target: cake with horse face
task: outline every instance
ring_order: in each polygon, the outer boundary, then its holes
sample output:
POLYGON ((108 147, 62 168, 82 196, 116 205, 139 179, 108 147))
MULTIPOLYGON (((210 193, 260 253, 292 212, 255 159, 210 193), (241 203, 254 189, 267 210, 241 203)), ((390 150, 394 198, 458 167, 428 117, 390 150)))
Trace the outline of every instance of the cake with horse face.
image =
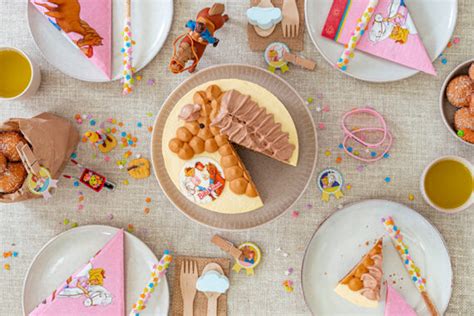
POLYGON ((175 106, 169 115, 163 130, 162 151, 166 168, 172 181, 184 196, 194 203, 211 211, 234 214, 248 212, 262 207, 264 202, 258 192, 258 188, 235 148, 238 145, 281 162, 283 167, 287 165, 296 166, 298 159, 298 139, 295 125, 284 105, 271 93, 259 85, 246 81, 234 79, 222 79, 203 84, 189 91, 175 106))

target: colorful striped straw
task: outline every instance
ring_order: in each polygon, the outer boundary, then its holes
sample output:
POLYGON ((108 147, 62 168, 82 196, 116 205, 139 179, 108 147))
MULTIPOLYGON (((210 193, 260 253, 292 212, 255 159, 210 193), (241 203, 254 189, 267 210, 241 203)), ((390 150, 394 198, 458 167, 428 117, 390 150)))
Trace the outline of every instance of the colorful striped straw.
POLYGON ((151 276, 145 287, 139 296, 135 304, 134 303, 130 312, 129 316, 139 316, 142 311, 146 308, 146 305, 152 294, 160 281, 164 278, 168 268, 172 260, 172 256, 171 256, 169 251, 165 250, 163 255, 159 262, 153 265, 151 276))
POLYGON ((379 0, 370 0, 368 5, 361 17, 357 21, 357 25, 355 29, 351 33, 349 41, 345 46, 345 48, 341 56, 336 63, 336 67, 344 71, 347 71, 347 66, 349 62, 354 56, 354 52, 357 44, 367 28, 369 23, 378 4, 379 0))
POLYGON ((123 46, 121 50, 123 57, 123 69, 122 73, 123 81, 123 95, 129 95, 133 90, 133 86, 134 80, 133 76, 134 72, 133 65, 133 57, 132 57, 134 41, 132 40, 131 21, 131 0, 124 0, 125 5, 124 10, 125 10, 124 19, 124 28, 122 33, 123 39, 123 46))

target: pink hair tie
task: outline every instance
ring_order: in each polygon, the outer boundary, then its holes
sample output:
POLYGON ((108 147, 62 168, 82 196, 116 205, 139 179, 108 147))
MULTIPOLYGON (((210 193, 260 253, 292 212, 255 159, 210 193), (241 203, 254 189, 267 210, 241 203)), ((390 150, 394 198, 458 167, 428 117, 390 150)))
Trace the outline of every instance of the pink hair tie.
POLYGON ((350 156, 358 160, 366 162, 376 162, 385 156, 391 148, 393 140, 391 133, 389 132, 383 116, 374 109, 369 107, 362 108, 356 108, 343 115, 341 126, 344 133, 344 138, 342 144, 344 151, 350 156), (372 127, 356 128, 351 131, 347 126, 346 122, 348 117, 363 113, 370 114, 378 119, 382 127, 372 127), (353 153, 346 144, 351 139, 370 149, 376 149, 380 147, 386 142, 385 148, 382 153, 377 154, 371 158, 365 158, 353 153), (365 132, 384 132, 381 140, 375 143, 366 142, 362 137, 357 135, 363 134, 365 132))

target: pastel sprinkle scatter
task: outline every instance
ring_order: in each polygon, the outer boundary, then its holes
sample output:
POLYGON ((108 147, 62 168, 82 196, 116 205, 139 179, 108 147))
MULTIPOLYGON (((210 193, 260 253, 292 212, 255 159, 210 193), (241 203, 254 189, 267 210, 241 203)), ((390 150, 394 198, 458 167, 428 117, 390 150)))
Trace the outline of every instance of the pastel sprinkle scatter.
POLYGON ((293 285, 293 281, 289 280, 285 280, 282 284, 283 284, 284 290, 288 293, 289 293, 293 292, 294 288, 293 285))
POLYGON ((141 128, 143 125, 141 122, 138 122, 137 125, 137 127, 141 128))
POLYGON ((342 157, 339 156, 337 157, 335 162, 338 164, 340 164, 342 161, 342 157))
POLYGON ((383 180, 387 183, 390 183, 391 182, 391 178, 389 177, 387 177, 383 180))
POLYGON ((314 206, 312 204, 308 203, 306 206, 307 209, 310 209, 314 206))
POLYGON ((308 97, 307 99, 307 103, 309 104, 313 103, 314 99, 312 97, 308 97))
POLYGON ((364 165, 361 165, 357 166, 356 170, 360 172, 364 171, 364 167, 365 169, 364 165))
POLYGON ((9 265, 11 264, 5 263, 3 267, 4 267, 5 270, 10 270, 11 266, 9 265))
POLYGON ((291 216, 294 218, 298 218, 299 216, 299 212, 297 211, 292 211, 291 216))
POLYGON ((287 276, 291 275, 294 271, 294 269, 290 267, 290 268, 287 269, 287 271, 285 271, 285 275, 287 276))
POLYGON ((134 225, 132 224, 128 224, 127 229, 128 232, 133 232, 134 230, 134 225))
POLYGON ((351 190, 352 189, 352 185, 351 184, 347 184, 346 187, 347 190, 351 190))
POLYGON ((413 201, 415 198, 414 194, 410 193, 408 196, 408 199, 411 201, 413 201))
POLYGON ((122 183, 125 185, 128 185, 129 183, 129 182, 126 178, 125 181, 124 179, 122 183))
POLYGON ((94 120, 90 120, 90 122, 89 122, 91 126, 95 126, 96 125, 96 121, 94 120))
POLYGON ((147 214, 151 213, 150 212, 150 208, 146 207, 144 209, 144 213, 147 214))
POLYGON ((318 127, 320 130, 324 130, 326 127, 327 126, 323 123, 321 121, 318 125, 318 127))
POLYGON ((386 159, 390 157, 390 154, 389 153, 385 153, 383 156, 383 158, 385 158, 386 159))
POLYGON ((456 44, 458 44, 460 42, 460 38, 458 37, 454 37, 453 39, 453 43, 456 44))
POLYGON ((76 154, 75 152, 71 154, 71 158, 74 159, 78 158, 77 157, 77 152, 76 154))
POLYGON ((113 220, 114 216, 112 213, 110 213, 107 215, 107 219, 109 220, 113 220))
POLYGON ((339 150, 340 149, 343 149, 344 147, 344 145, 342 143, 338 145, 339 150))
POLYGON ((328 149, 327 151, 326 149, 325 154, 327 157, 331 156, 331 153, 328 149))
POLYGON ((70 223, 69 218, 68 220, 67 218, 63 220, 63 224, 66 225, 68 225, 70 223))
POLYGON ((14 251, 13 253, 13 257, 18 257, 18 252, 14 251))
POLYGON ((78 181, 74 181, 73 183, 74 187, 78 187, 79 186, 79 182, 78 181))
POLYGON ((148 196, 145 200, 146 203, 151 203, 152 199, 149 197, 148 196))
POLYGON ((147 84, 147 85, 151 86, 155 85, 156 82, 155 79, 148 79, 147 84))
POLYGON ((78 223, 76 222, 75 222, 71 224, 71 227, 74 228, 78 227, 78 223))

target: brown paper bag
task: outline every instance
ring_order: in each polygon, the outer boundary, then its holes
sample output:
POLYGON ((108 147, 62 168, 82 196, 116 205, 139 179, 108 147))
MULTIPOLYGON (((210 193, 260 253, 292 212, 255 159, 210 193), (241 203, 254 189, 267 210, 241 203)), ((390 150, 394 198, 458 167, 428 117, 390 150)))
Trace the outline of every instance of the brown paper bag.
MULTIPOLYGON (((58 179, 70 158, 71 154, 75 151, 80 138, 77 130, 69 120, 51 113, 43 113, 32 118, 12 118, 0 125, 0 131, 16 131, 21 132, 29 144, 40 165, 48 169, 54 179, 58 179)), ((0 201, 5 203, 22 201, 34 198, 41 197, 41 195, 36 195, 30 192, 27 187, 25 182, 19 191, 9 194, 0 194, 0 201)))

